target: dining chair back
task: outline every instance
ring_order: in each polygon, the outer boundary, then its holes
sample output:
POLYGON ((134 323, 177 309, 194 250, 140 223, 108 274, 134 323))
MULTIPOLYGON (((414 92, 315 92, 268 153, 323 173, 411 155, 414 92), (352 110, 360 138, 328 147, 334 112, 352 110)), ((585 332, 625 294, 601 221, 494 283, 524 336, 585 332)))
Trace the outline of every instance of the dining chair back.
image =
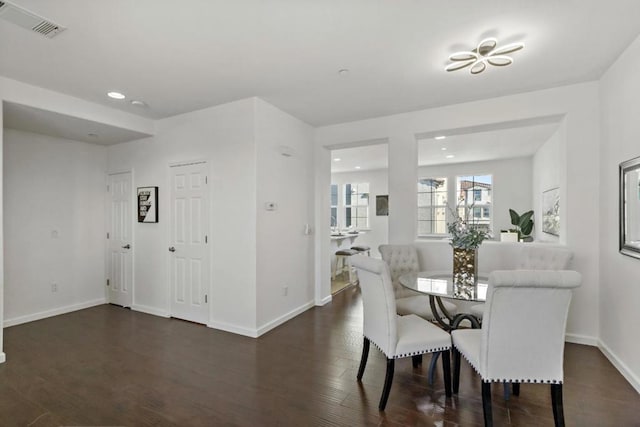
MULTIPOLYGON (((581 275, 575 271, 523 270, 495 271, 490 274, 483 322, 480 330, 456 330, 452 332, 454 351, 454 368, 453 389, 455 394, 459 388, 460 354, 465 357, 481 377, 485 425, 492 426, 492 416, 490 386, 491 382, 532 383, 551 384, 552 405, 556 425, 564 425, 562 402, 563 363, 565 330, 572 290, 581 284, 581 275)), ((519 386, 514 389, 514 394, 519 395, 519 386)))
POLYGON ((412 292, 402 287, 399 281, 399 277, 408 273, 418 272, 420 268, 416 246, 408 244, 407 245, 395 244, 384 244, 379 246, 379 251, 383 260, 387 263, 396 299, 413 294, 412 292))
POLYGON ((444 373, 445 393, 447 397, 451 396, 451 383, 449 350, 451 346, 451 340, 449 334, 438 327, 416 315, 398 316, 396 310, 396 301, 387 264, 382 260, 361 256, 355 256, 352 264, 357 270, 360 283, 363 305, 363 330, 364 340, 361 361, 357 376, 358 382, 362 379, 368 356, 370 341, 383 352, 387 359, 387 367, 385 383, 379 405, 380 411, 385 409, 393 379, 395 359, 419 356, 426 353, 442 352, 443 369, 444 373))

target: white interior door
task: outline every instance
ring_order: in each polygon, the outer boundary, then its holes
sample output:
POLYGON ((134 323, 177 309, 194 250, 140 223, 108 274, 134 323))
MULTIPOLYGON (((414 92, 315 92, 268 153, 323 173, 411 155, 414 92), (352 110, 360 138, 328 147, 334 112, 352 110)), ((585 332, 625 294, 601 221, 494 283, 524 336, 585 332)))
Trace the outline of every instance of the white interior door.
POLYGON ((130 307, 133 301, 132 292, 133 277, 132 264, 132 220, 133 216, 132 189, 132 179, 130 171, 125 173, 112 174, 108 176, 108 200, 107 261, 107 285, 109 302, 126 307, 130 307))
POLYGON ((169 250, 170 258, 171 314, 174 317, 200 323, 207 323, 209 318, 208 311, 209 271, 208 238, 208 195, 206 170, 207 166, 205 162, 171 167, 171 214, 169 250))

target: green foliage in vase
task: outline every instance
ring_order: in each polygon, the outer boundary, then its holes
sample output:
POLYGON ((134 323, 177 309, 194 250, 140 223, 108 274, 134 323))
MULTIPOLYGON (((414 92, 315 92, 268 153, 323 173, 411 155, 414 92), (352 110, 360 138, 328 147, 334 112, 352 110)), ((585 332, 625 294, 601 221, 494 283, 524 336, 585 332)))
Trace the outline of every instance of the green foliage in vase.
POLYGON ((454 248, 473 249, 477 249, 483 241, 491 237, 490 232, 467 224, 467 221, 462 218, 450 208, 450 210, 455 219, 452 223, 447 223, 447 229, 451 237, 450 243, 454 248))
POLYGON ((511 223, 515 226, 514 232, 515 230, 518 234, 518 240, 524 239, 529 237, 533 229, 534 223, 532 218, 534 214, 533 210, 528 211, 520 215, 513 210, 514 209, 509 209, 511 219, 511 223))

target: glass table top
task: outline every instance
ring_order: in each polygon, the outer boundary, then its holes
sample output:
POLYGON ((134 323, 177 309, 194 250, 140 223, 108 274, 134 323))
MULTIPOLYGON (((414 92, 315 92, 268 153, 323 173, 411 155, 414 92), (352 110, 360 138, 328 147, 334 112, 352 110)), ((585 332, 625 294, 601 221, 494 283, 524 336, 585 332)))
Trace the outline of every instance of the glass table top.
POLYGON ((472 285, 466 285, 458 284, 453 282, 453 274, 449 272, 435 272, 426 271, 422 272, 405 274, 399 278, 400 285, 423 294, 437 296, 446 298, 470 301, 485 301, 488 287, 488 278, 485 276, 479 276, 476 284, 472 285))

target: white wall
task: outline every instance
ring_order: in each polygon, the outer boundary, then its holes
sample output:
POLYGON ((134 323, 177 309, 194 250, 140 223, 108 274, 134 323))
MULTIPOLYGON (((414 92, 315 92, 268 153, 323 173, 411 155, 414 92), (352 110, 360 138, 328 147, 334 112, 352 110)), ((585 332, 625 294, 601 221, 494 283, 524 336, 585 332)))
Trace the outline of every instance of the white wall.
POLYGON ((106 158, 105 147, 42 135, 4 129, 4 257, 5 267, 4 276, 6 309, 4 315, 5 327, 87 306, 105 303, 104 279, 105 275, 105 206, 104 202, 106 158), (58 292, 52 292, 51 285, 57 283, 58 292))
POLYGON ((255 99, 255 135, 257 166, 257 230, 256 243, 257 263, 256 267, 257 319, 258 332, 262 333, 313 305, 314 296, 313 277, 313 234, 305 234, 305 224, 314 229, 314 216, 313 193, 314 189, 313 162, 313 127, 259 99, 255 99), (267 211, 264 206, 266 202, 276 202, 277 210, 267 211), (282 156, 281 148, 292 149, 291 156, 282 156))
MULTIPOLYGON (((566 243, 575 253, 573 267, 583 274, 583 285, 575 292, 568 321, 568 338, 574 341, 596 344, 598 332, 598 276, 599 241, 597 232, 589 232, 584 230, 598 230, 599 224, 598 175, 592 172, 599 170, 599 134, 598 83, 593 82, 443 107, 323 127, 316 129, 316 143, 322 148, 353 143, 360 144, 364 141, 388 139, 389 143, 389 194, 390 200, 389 239, 391 243, 413 241, 416 217, 415 200, 415 185, 417 177, 417 153, 416 134, 435 133, 475 126, 553 116, 564 117, 566 146, 566 197, 563 205, 567 216, 566 243)), ((317 156, 318 183, 323 181, 330 166, 326 156, 317 156)), ((330 277, 318 271, 318 292, 327 292, 330 277)), ((325 254, 320 252, 316 261, 319 265, 328 265, 328 259, 321 259, 325 254)), ((320 215, 329 209, 327 205, 317 207, 316 213, 320 215)), ((324 300, 325 294, 317 296, 316 300, 324 300)))
POLYGON ((563 231, 566 226, 566 217, 563 212, 563 202, 566 198, 566 188, 560 184, 566 182, 565 169, 562 165, 566 165, 565 152, 566 154, 564 127, 564 122, 544 145, 538 149, 533 158, 533 205, 535 208, 534 219, 535 229, 535 239, 539 241, 560 243, 567 243, 563 231), (560 230, 560 236, 556 236, 542 232, 542 192, 560 187, 560 213, 561 217, 560 230))
MULTIPOLYGON (((640 311, 638 307, 640 300, 640 260, 623 255, 618 252, 618 166, 621 162, 640 156, 640 97, 640 82, 637 71, 640 67, 640 38, 637 38, 602 78, 600 89, 602 141, 599 152, 601 159, 599 172, 600 184, 599 211, 601 216, 600 227, 600 306, 601 313, 600 330, 601 347, 640 393, 640 340, 637 339, 640 322, 640 311)), ((589 171, 597 176, 598 169, 589 171)))
POLYGON ((532 157, 520 157, 520 158, 504 159, 488 161, 424 166, 418 168, 418 177, 447 177, 450 188, 454 190, 448 194, 455 194, 456 177, 464 175, 482 175, 491 174, 493 181, 491 209, 492 221, 492 231, 495 239, 500 240, 500 230, 512 228, 509 212, 510 207, 520 214, 533 208, 531 183, 532 177, 532 157))
MULTIPOLYGON (((94 121, 149 134, 154 134, 154 121, 138 116, 59 93, 34 86, 0 76, 0 113, 2 109, 4 100, 10 102, 94 121)), ((3 311, 4 285, 4 279, 0 284, 0 363, 6 358, 3 349, 2 329, 4 325, 3 320, 5 316, 3 311)), ((3 252, 0 256, 0 278, 4 277, 3 263, 4 257, 3 252)), ((0 132, 0 149, 3 144, 3 134, 0 132)), ((2 234, 0 230, 0 247, 3 247, 2 234)), ((2 114, 0 114, 0 126, 2 123, 2 114)), ((3 198, 0 193, 0 207, 3 198)))
MULTIPOLYGON (((369 170, 357 172, 349 172, 335 173, 331 174, 331 184, 338 184, 339 188, 348 183, 369 183, 370 187, 369 208, 369 229, 364 233, 359 235, 353 243, 357 245, 365 245, 371 247, 371 255, 375 257, 381 257, 378 249, 379 245, 388 243, 388 216, 376 216, 376 195, 388 195, 388 172, 385 168, 377 170, 369 170)), ((345 216, 344 212, 338 212, 341 217, 340 224, 345 224, 345 216)), ((329 215, 329 209, 326 214, 329 215)))
POLYGON ((134 187, 159 186, 159 222, 155 224, 135 223, 134 231, 136 249, 134 288, 134 309, 166 316, 170 314, 168 274, 169 220, 169 164, 197 160, 207 160, 209 168, 211 274, 210 313, 210 326, 252 336, 256 328, 255 264, 256 260, 256 159, 254 139, 254 102, 252 98, 157 121, 156 137, 108 147, 108 171, 134 170, 134 187))
POLYGON ((159 224, 135 224, 136 257, 135 261, 134 309, 165 316, 170 314, 168 275, 169 217, 169 163, 206 159, 210 167, 210 234, 211 262, 210 315, 209 326, 249 336, 257 336, 311 306, 313 301, 312 268, 313 237, 304 234, 305 224, 314 225, 312 192, 313 188, 313 145, 311 141, 311 127, 259 99, 251 98, 158 121, 156 137, 108 147, 108 167, 110 171, 134 170, 134 186, 159 186, 159 224), (291 157, 283 157, 277 149, 283 145, 293 147, 295 154, 291 157), (267 200, 278 204, 277 211, 265 211, 264 204, 267 200), (287 296, 283 295, 283 286, 288 287, 287 296))

